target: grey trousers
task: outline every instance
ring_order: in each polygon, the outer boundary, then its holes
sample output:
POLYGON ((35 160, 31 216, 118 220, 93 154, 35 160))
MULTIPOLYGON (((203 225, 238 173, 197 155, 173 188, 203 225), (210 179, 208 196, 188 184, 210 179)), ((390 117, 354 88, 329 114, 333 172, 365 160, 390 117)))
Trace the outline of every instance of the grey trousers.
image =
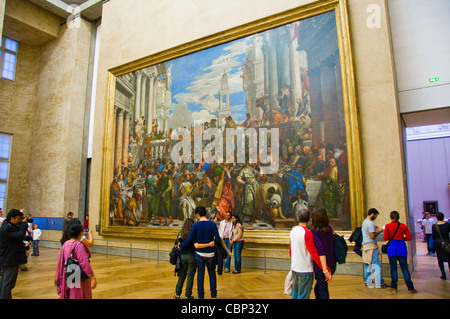
POLYGON ((4 266, 1 270, 0 287, 0 299, 12 299, 12 295, 11 292, 12 290, 15 286, 18 274, 19 266, 15 266, 11 267, 4 266))

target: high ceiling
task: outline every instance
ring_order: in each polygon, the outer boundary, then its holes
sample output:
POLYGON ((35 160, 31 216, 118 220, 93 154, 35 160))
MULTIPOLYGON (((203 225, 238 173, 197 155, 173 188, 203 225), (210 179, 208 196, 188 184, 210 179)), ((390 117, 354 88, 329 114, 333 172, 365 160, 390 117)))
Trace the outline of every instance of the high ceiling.
POLYGON ((31 2, 61 17, 67 19, 75 11, 72 11, 78 7, 80 7, 82 17, 91 21, 95 21, 101 18, 102 12, 102 6, 103 0, 28 0, 31 2))

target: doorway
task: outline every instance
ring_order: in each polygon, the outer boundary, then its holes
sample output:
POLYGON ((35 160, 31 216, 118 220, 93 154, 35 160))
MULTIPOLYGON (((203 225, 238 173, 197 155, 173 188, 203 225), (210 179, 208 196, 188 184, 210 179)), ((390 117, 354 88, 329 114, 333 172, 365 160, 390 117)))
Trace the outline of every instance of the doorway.
POLYGON ((421 222, 426 211, 430 212, 432 218, 436 220, 435 212, 443 212, 446 220, 450 217, 450 120, 450 108, 446 108, 447 113, 436 112, 434 117, 430 115, 429 111, 402 115, 405 126, 405 153, 408 195, 408 206, 409 216, 407 223, 413 237, 411 253, 413 271, 418 259, 418 254, 422 255, 426 250, 425 237, 421 226, 421 222))

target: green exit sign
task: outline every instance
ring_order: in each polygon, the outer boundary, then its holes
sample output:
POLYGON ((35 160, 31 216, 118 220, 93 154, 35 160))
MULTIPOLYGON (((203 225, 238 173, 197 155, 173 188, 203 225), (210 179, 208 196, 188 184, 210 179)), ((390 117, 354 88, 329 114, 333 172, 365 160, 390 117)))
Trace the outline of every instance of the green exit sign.
POLYGON ((430 78, 429 81, 431 83, 438 82, 439 81, 439 77, 433 77, 435 78, 430 78))

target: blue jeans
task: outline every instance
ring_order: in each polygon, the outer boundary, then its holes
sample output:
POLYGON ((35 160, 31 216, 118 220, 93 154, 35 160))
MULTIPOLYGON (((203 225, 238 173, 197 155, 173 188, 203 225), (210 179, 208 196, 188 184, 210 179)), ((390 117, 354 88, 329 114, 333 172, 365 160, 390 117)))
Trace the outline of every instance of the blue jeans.
MULTIPOLYGON (((224 239, 224 242, 229 251, 232 252, 232 249, 229 238, 225 238, 227 239, 224 239)), ((224 267, 229 270, 231 266, 230 267, 231 261, 231 257, 227 257, 225 261, 225 265, 224 267)))
MULTIPOLYGON (((322 271, 318 271, 320 272, 315 272, 315 276, 316 282, 314 289, 315 299, 330 299, 329 295, 328 282, 326 282, 326 278, 322 271)), ((330 267, 332 276, 335 273, 336 269, 336 265, 334 265, 330 267)))
POLYGON ((241 254, 243 249, 244 243, 244 241, 238 241, 234 243, 234 253, 235 269, 237 272, 241 272, 241 254))
POLYGON ((215 270, 216 264, 216 257, 203 257, 195 253, 195 257, 197 265, 197 280, 198 298, 203 300, 204 296, 204 284, 205 268, 207 269, 209 277, 211 297, 216 298, 217 297, 216 274, 215 270))
POLYGON ((33 254, 38 255, 39 255, 39 240, 33 240, 32 242, 33 254))
POLYGON ((427 245, 427 249, 428 253, 435 253, 435 249, 431 247, 430 246, 430 238, 432 241, 431 236, 431 234, 425 234, 426 238, 427 245))
POLYGON ((313 272, 309 273, 298 273, 294 271, 292 271, 292 278, 293 282, 291 295, 291 299, 310 299, 310 296, 314 279, 314 274, 313 272))
POLYGON ((404 278, 405 282, 407 286, 408 290, 413 290, 414 286, 407 266, 407 259, 408 258, 404 257, 392 256, 394 257, 389 257, 390 268, 391 278, 391 288, 397 289, 398 276, 397 271, 397 261, 399 262, 404 278))
POLYGON ((372 277, 374 275, 375 277, 375 284, 378 285, 383 285, 385 284, 384 280, 381 275, 381 262, 379 256, 378 249, 374 249, 376 250, 373 250, 372 263, 371 265, 364 264, 364 282, 370 284, 372 284, 372 277), (374 272, 374 274, 372 275, 372 269, 374 272))

